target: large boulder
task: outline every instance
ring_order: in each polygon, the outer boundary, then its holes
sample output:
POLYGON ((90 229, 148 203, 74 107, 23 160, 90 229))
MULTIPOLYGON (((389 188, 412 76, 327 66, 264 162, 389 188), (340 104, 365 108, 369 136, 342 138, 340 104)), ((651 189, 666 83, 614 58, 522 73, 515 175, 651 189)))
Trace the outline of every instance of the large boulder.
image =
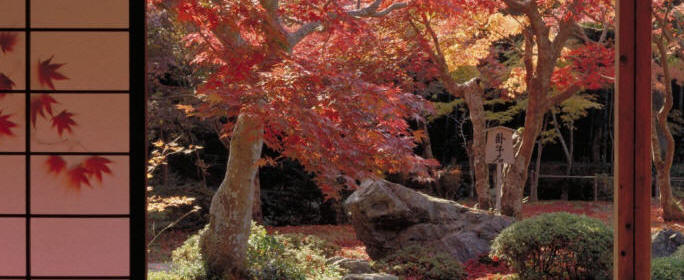
POLYGON ((366 245, 366 251, 372 259, 379 259, 399 249, 412 246, 419 246, 428 250, 447 253, 462 262, 489 252, 491 242, 500 232, 514 221, 511 217, 489 214, 488 212, 467 207, 452 201, 432 197, 384 180, 368 180, 346 200, 345 204, 358 238, 366 245))
POLYGON ((666 257, 672 255, 678 248, 684 244, 684 235, 681 233, 672 229, 666 228, 659 231, 652 236, 652 258, 666 257))

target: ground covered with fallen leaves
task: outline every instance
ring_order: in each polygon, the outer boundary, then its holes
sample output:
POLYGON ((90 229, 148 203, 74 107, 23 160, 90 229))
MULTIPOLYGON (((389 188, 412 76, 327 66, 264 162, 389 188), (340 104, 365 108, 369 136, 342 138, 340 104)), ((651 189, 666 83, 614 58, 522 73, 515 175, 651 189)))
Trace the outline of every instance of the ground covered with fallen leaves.
MULTIPOLYGON (((358 240, 351 225, 313 225, 305 226, 268 227, 268 232, 291 233, 297 233, 317 236, 340 247, 337 255, 349 258, 364 259, 369 259, 362 242, 358 240)), ((562 201, 542 201, 523 205, 523 217, 530 217, 544 213, 557 212, 566 212, 588 216, 602 220, 608 225, 612 225, 613 209, 612 202, 562 201)), ((491 280, 500 279, 510 272, 506 264, 495 259, 483 256, 478 259, 470 260, 464 264, 470 280, 491 280)), ((170 258, 170 252, 175 248, 181 245, 190 233, 181 231, 169 231, 160 238, 150 252, 149 262, 156 264, 168 262, 170 258)), ((666 226, 684 233, 684 223, 663 222, 661 211, 653 201, 651 209, 651 226, 653 233, 666 226)), ((461 201, 461 203, 472 206, 475 202, 461 201)))

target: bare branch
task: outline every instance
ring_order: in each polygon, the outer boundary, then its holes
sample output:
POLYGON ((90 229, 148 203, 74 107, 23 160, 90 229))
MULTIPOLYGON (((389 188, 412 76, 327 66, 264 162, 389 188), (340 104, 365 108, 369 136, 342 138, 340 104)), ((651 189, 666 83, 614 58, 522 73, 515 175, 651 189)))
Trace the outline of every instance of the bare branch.
POLYGON ((548 98, 548 103, 545 105, 550 106, 556 106, 568 99, 578 92, 581 88, 579 85, 574 85, 562 92, 552 96, 548 98))
MULTIPOLYGON (((376 0, 368 6, 363 8, 347 11, 347 15, 353 17, 380 17, 385 16, 396 10, 408 7, 408 2, 403 2, 395 3, 382 10, 378 10, 384 0, 376 0)), ((320 21, 313 21, 315 22, 310 22, 303 25, 297 30, 289 34, 288 39, 288 43, 293 46, 300 42, 305 37, 318 29, 323 23, 320 21)), ((338 15, 333 14, 329 14, 330 17, 334 19, 338 15)))

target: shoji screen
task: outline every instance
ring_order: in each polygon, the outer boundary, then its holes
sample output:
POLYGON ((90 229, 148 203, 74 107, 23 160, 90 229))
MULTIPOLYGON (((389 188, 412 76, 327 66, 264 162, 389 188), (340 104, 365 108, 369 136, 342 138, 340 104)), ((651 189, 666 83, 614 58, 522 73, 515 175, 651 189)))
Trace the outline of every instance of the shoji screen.
POLYGON ((141 279, 144 272, 144 43, 144 1, 114 0, 0 0, 0 279, 141 279))

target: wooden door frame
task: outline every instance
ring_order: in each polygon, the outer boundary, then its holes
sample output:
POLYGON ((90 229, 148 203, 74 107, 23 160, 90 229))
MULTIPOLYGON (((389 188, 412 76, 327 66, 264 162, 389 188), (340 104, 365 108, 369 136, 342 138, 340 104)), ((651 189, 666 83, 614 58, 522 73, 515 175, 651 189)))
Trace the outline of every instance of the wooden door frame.
POLYGON ((651 35, 652 25, 651 18, 652 0, 616 0, 617 28, 616 60, 618 64, 616 76, 614 164, 614 200, 614 229, 615 233, 614 254, 614 279, 650 279, 651 248, 650 219, 651 187, 651 157, 650 152, 651 136, 651 35))

